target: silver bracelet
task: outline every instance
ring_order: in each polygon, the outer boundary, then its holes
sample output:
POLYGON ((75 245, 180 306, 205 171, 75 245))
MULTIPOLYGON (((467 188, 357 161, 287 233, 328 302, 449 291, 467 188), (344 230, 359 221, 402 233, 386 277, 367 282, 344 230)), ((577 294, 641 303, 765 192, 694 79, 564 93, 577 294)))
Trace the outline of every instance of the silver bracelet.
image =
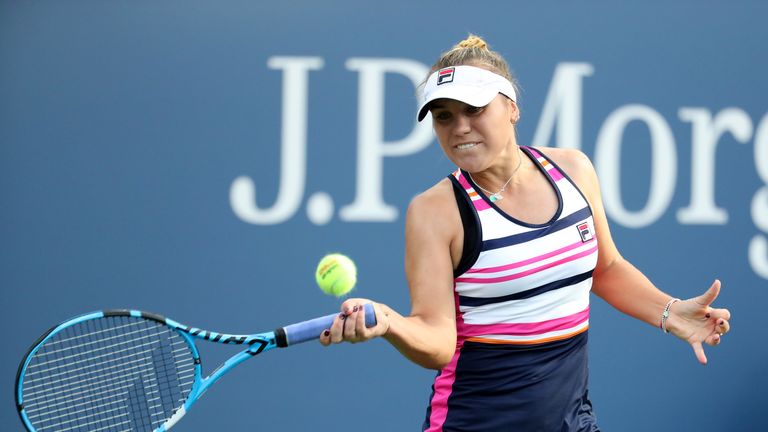
POLYGON ((666 327, 666 322, 669 316, 671 306, 676 302, 680 301, 680 299, 676 298, 672 298, 674 299, 669 300, 666 305, 662 314, 660 326, 661 330, 665 333, 669 333, 668 329, 666 327))

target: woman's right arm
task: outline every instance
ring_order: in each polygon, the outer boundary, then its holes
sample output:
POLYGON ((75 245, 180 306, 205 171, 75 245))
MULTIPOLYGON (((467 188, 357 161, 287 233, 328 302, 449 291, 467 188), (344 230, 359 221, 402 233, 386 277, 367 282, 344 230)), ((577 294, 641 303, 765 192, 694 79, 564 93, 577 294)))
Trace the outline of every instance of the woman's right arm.
POLYGON ((390 316, 390 328, 384 337, 408 359, 426 368, 440 369, 450 361, 455 351, 456 341, 455 305, 453 291, 453 262, 451 248, 456 239, 456 229, 462 227, 451 188, 447 200, 444 183, 414 198, 409 208, 406 219, 405 248, 405 269, 410 291, 412 309, 408 318, 398 315, 390 316))
POLYGON ((408 359, 425 368, 440 369, 448 363, 454 354, 456 343, 455 309, 453 293, 453 273, 454 261, 462 250, 455 247, 463 241, 460 218, 450 182, 445 180, 412 200, 407 211, 405 241, 405 269, 410 292, 412 310, 409 316, 404 316, 384 304, 374 303, 379 323, 375 327, 368 329, 364 327, 364 315, 360 306, 369 301, 364 299, 348 299, 341 306, 343 319, 337 317, 328 334, 321 336, 321 343, 358 342, 379 336, 383 337, 408 359))

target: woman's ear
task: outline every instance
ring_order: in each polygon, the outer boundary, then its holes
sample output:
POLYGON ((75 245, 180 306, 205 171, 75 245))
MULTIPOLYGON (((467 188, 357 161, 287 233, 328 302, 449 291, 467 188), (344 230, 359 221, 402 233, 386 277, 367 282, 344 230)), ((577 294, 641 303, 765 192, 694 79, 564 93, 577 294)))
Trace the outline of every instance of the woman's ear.
POLYGON ((507 99, 509 105, 510 111, 510 123, 515 124, 519 121, 520 117, 520 112, 516 103, 510 99, 507 99))

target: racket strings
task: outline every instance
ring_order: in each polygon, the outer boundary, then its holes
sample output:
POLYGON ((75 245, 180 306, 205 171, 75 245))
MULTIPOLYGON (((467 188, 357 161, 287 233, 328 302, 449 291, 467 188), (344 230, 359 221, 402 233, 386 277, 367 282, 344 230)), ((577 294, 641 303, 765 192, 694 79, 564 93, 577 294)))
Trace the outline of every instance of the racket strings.
MULTIPOLYGON (((141 331, 145 331, 145 322, 142 320, 134 320, 134 321, 126 323, 122 325, 117 325, 106 329, 96 330, 89 333, 81 333, 71 337, 62 338, 45 342, 48 348, 46 353, 41 353, 40 357, 58 352, 52 347, 68 343, 72 343, 77 340, 87 339, 91 341, 90 343, 95 343, 131 333, 124 330, 125 328, 132 327, 139 327, 141 331), (96 338, 96 336, 106 332, 110 332, 114 333, 118 331, 120 332, 115 336, 109 337, 102 337, 96 338)), ((78 344, 80 346, 87 346, 89 342, 78 344)))
MULTIPOLYGON (((89 374, 77 374, 71 376, 67 386, 57 391, 52 392, 47 390, 52 386, 63 382, 63 380, 48 380, 32 386, 25 390, 26 402, 38 400, 41 394, 46 395, 51 408, 51 402, 57 399, 73 400, 78 395, 85 393, 93 394, 103 388, 113 388, 126 383, 131 384, 135 378, 143 373, 145 369, 145 359, 140 359, 133 361, 126 361, 119 365, 115 365, 102 368, 98 377, 94 377, 89 374), (86 377, 75 382, 71 379, 86 377), (37 391, 29 391, 32 387, 37 391)), ((194 375, 193 370, 188 374, 178 376, 185 378, 194 375)), ((181 366, 185 361, 175 362, 181 366)), ((174 353, 180 352, 174 349, 174 353)))
MULTIPOLYGON (((121 344, 129 343, 132 340, 126 339, 130 336, 135 335, 145 336, 147 331, 146 327, 141 325, 143 321, 137 321, 126 325, 115 327, 113 331, 120 331, 120 333, 112 336, 96 336, 103 334, 104 330, 93 332, 86 335, 81 335, 63 340, 52 341, 50 344, 46 344, 47 349, 46 352, 37 355, 41 359, 44 357, 54 355, 71 350, 71 347, 63 347, 58 349, 54 349, 54 345, 60 345, 65 342, 70 342, 71 344, 76 340, 81 340, 87 337, 89 341, 77 344, 78 347, 83 350, 82 354, 79 353, 75 355, 85 354, 85 348, 89 346, 93 346, 97 344, 103 344, 110 340, 120 341, 121 344), (139 327, 135 330, 125 330, 130 327, 139 327)), ((55 360, 41 361, 37 365, 42 365, 52 362, 61 362, 61 359, 53 359, 55 360)), ((103 349, 99 347, 96 351, 103 349)))
POLYGON ((81 375, 88 375, 87 370, 99 367, 103 365, 111 362, 115 355, 127 353, 136 356, 151 353, 157 344, 156 340, 147 340, 146 334, 138 338, 124 341, 89 351, 82 352, 36 364, 37 368, 27 373, 26 376, 31 377, 42 374, 46 375, 49 380, 55 377, 66 375, 66 379, 72 379, 73 373, 85 370, 81 375), (38 368, 48 364, 53 364, 50 368, 43 369, 38 368), (139 352, 138 349, 144 349, 139 352))
POLYGON ((74 432, 115 431, 152 431, 167 420, 182 405, 190 391, 195 378, 195 363, 187 342, 175 331, 157 322, 135 317, 124 316, 103 318, 81 322, 61 331, 40 347, 30 360, 23 378, 22 392, 25 409, 29 419, 38 431, 74 432))

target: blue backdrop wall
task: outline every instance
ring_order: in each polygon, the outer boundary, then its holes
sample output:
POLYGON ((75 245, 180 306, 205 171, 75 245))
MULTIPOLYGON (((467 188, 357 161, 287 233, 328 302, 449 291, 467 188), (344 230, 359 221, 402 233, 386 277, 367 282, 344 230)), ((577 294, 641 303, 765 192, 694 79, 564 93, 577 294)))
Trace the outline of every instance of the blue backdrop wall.
MULTIPOLYGON (((2 430, 21 430, 11 395, 16 366, 31 342, 52 324, 89 310, 128 307, 155 311, 196 326, 234 333, 260 331, 338 309, 338 302, 315 289, 313 267, 324 253, 340 250, 358 261, 360 276, 357 294, 384 302, 406 314, 409 306, 403 267, 403 215, 410 199, 451 171, 427 124, 415 125, 415 87, 438 54, 471 32, 481 34, 508 59, 522 84, 520 140, 524 144, 578 147, 592 157, 600 174, 613 234, 623 254, 663 289, 679 297, 697 296, 717 277, 724 282, 719 304, 731 308, 733 330, 720 347, 707 349, 710 365, 699 366, 687 345, 621 314, 594 297, 591 321, 591 394, 601 426, 608 431, 693 430, 752 431, 762 423, 761 411, 768 402, 763 310, 768 296, 768 60, 765 54, 767 3, 758 1, 533 2, 449 1, 330 2, 166 1, 5 1, 0 4, 0 287, 6 336, 0 359, 0 422, 2 430)), ((186 431, 237 430, 419 430, 434 373, 409 363, 383 341, 326 348, 314 343, 260 357, 224 378, 176 428, 186 431)), ((204 350, 206 365, 215 365, 222 355, 204 350)))

